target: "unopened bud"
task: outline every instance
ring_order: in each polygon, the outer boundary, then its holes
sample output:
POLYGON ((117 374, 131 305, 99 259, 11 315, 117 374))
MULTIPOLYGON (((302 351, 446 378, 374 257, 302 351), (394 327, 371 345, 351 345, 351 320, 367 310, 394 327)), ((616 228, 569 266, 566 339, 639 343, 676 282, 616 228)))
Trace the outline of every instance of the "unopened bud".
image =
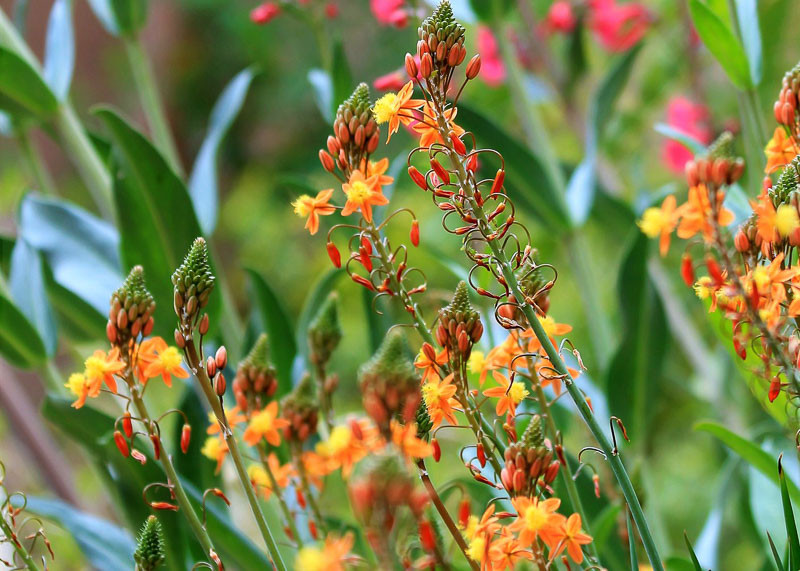
POLYGON ((221 397, 224 395, 226 388, 226 381, 225 377, 223 373, 219 373, 214 381, 214 388, 217 395, 221 397))
POLYGON ((467 79, 471 80, 478 76, 481 68, 481 59, 480 54, 475 54, 477 55, 473 56, 467 65, 466 70, 466 75, 467 79))
POLYGON ((225 346, 220 346, 216 352, 215 358, 216 364, 218 369, 224 369, 227 364, 227 351, 225 346))
POLYGON ((120 431, 114 431, 114 438, 115 444, 120 452, 124 457, 128 457, 130 453, 129 448, 127 442, 120 431))
POLYGON ((204 314, 201 319, 199 325, 198 330, 201 335, 207 335, 209 328, 209 318, 208 314, 204 314))
POLYGON ((183 453, 187 454, 190 443, 191 437, 191 427, 188 423, 183 425, 181 433, 180 445, 183 453))
POLYGON ((206 363, 206 370, 207 374, 210 379, 216 375, 217 371, 217 367, 215 359, 213 357, 209 356, 206 363))
POLYGON ((411 54, 407 53, 405 57, 405 68, 408 75, 411 79, 415 79, 418 74, 418 68, 416 62, 414 58, 411 54))

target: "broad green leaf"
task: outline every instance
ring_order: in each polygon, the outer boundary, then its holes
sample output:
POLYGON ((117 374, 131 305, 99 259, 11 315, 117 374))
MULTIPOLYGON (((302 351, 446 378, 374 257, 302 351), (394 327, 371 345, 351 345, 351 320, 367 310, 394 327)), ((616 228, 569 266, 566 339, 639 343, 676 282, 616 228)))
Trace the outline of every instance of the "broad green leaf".
POLYGON ((316 68, 308 70, 307 79, 313 90, 314 100, 322 116, 327 123, 332 126, 335 114, 333 91, 333 86, 330 75, 322 69, 316 68))
POLYGON ((44 79, 58 99, 63 101, 67 99, 73 74, 75 61, 75 45, 72 15, 72 0, 56 0, 51 9, 47 30, 43 72, 44 79))
MULTIPOLYGON (((781 485, 775 469, 775 460, 771 455, 760 448, 754 443, 734 433, 725 427, 715 422, 705 421, 695 425, 695 430, 706 432, 714 436, 739 456, 776 484, 781 485)), ((792 480, 784 477, 790 495, 793 501, 800 502, 800 490, 792 480)))
POLYGON ((387 299, 384 295, 380 300, 376 300, 374 293, 364 288, 360 288, 367 326, 367 332, 370 354, 375 353, 378 349, 386 334, 389 329, 394 323, 390 316, 392 309, 391 298, 387 299))
POLYGON ((115 36, 123 36, 134 37, 147 21, 147 0, 87 0, 96 16, 108 33, 115 36))
POLYGON ((706 151, 706 146, 690 135, 684 133, 678 129, 664 123, 657 123, 654 127, 655 131, 667 137, 680 143, 694 154, 699 155, 706 151))
POLYGON ((44 254, 56 283, 82 299, 102 315, 107 315, 111 294, 121 283, 123 279, 118 251, 119 237, 115 228, 79 207, 60 199, 45 198, 28 193, 22 200, 19 213, 19 234, 27 242, 44 254))
POLYGON ((196 159, 188 182, 189 190, 201 228, 206 235, 212 235, 217 223, 219 198, 217 165, 216 161, 221 143, 233 122, 240 111, 255 73, 252 68, 247 68, 235 76, 223 91, 212 110, 206 135, 196 159))
MULTIPOLYGON (((174 327, 175 319, 172 306, 173 290, 171 275, 180 264, 193 241, 201 233, 188 192, 184 184, 153 145, 111 108, 100 108, 95 113, 106 124, 121 162, 121 174, 114 180, 114 195, 121 240, 120 248, 123 265, 127 269, 137 264, 144 266, 147 284, 157 301, 155 328, 161 336, 169 338, 174 327)), ((213 292, 208 307, 212 325, 220 303, 218 292, 213 292)))
POLYGON ((12 364, 22 369, 30 369, 43 364, 47 358, 47 352, 43 342, 36 330, 23 313, 4 294, 0 293, 0 355, 12 364))
POLYGON ((634 61, 641 50, 641 43, 618 57, 601 83, 589 104, 585 151, 585 157, 572 174, 566 189, 566 199, 571 219, 575 226, 582 226, 588 217, 594 202, 596 190, 596 165, 599 141, 602 136, 604 128, 613 113, 614 104, 623 90, 630 76, 634 61))
POLYGON ((759 22, 758 8, 758 4, 757 0, 735 0, 737 20, 741 34, 742 40, 748 61, 752 83, 756 86, 760 84, 763 76, 763 52, 759 22))
POLYGON ((618 348, 611 361, 606 376, 606 392, 611 413, 619 417, 625 422, 628 432, 644 439, 648 433, 647 423, 650 418, 646 413, 647 406, 657 392, 666 345, 669 339, 668 329, 661 301, 648 275, 647 262, 650 242, 636 227, 621 265, 618 278, 618 296, 623 318, 623 335, 618 348))
POLYGON ((39 252, 30 245, 23 237, 16 241, 11 257, 11 269, 9 277, 9 287, 11 296, 16 305, 34 327, 45 346, 48 357, 56 352, 57 338, 55 322, 52 308, 47 297, 45 275, 42 261, 39 252))
POLYGON ((246 269, 249 278, 253 296, 261 322, 262 330, 268 334, 270 358, 277 370, 279 381, 279 388, 276 396, 280 397, 290 391, 292 387, 292 366, 297 350, 295 339, 295 332, 285 307, 277 295, 259 273, 251 269, 246 269))
POLYGON ((778 463, 778 475, 780 483, 782 504, 789 549, 788 567, 791 569, 796 569, 800 568, 800 543, 792 505, 792 501, 789 496, 789 491, 787 485, 787 479, 781 465, 781 461, 779 458, 778 463))
POLYGON ((106 339, 105 328, 109 313, 102 314, 74 293, 55 282, 49 267, 45 267, 46 271, 46 287, 48 297, 56 314, 57 328, 60 335, 76 343, 88 342, 95 343, 106 339))
MULTIPOLYGON (((311 322, 330 293, 334 291, 337 283, 344 273, 344 270, 334 268, 329 270, 318 279, 305 299, 297 324, 296 338, 296 342, 298 357, 307 361, 309 351, 308 342, 308 329, 311 322)), ((300 366, 309 367, 309 363, 295 363, 295 370, 300 366)))
POLYGON ((697 32, 704 44, 723 68, 734 85, 743 90, 749 89, 753 86, 747 57, 741 45, 729 25, 716 14, 705 4, 699 0, 689 0, 690 13, 697 32))
MULTIPOLYGON (((568 215, 562 201, 550 184, 539 159, 528 150, 525 146, 471 107, 460 104, 458 110, 457 121, 459 125, 475 134, 479 147, 496 149, 501 152, 505 160, 506 175, 505 180, 506 190, 511 198, 516 201, 517 206, 530 212, 549 228, 556 231, 563 231, 569 227, 568 215)), ((491 153, 481 154, 481 160, 487 167, 485 175, 493 177, 500 164, 491 153)))
POLYGON ((0 109, 4 109, 13 115, 20 112, 31 114, 39 118, 47 118, 55 112, 58 106, 58 102, 55 96, 37 70, 21 57, 7 48, 0 46, 0 109))
POLYGON ((59 499, 49 499, 28 495, 26 511, 55 522, 72 536, 92 567, 98 569, 122 569, 131 568, 133 564, 133 554, 136 548, 136 542, 130 533, 109 521, 79 510, 59 499))

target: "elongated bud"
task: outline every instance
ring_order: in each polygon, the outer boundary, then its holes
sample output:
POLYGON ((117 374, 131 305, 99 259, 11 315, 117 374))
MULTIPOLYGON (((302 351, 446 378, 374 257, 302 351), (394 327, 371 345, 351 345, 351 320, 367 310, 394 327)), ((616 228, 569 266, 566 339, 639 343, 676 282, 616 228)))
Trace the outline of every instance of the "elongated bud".
POLYGON ((780 393, 781 385, 779 377, 775 376, 770 383, 768 394, 768 398, 771 403, 776 400, 780 393))
POLYGON ((187 423, 182 426, 180 443, 181 449, 185 455, 188 451, 191 439, 191 425, 187 423))
POLYGON ((420 238, 419 229, 419 224, 418 220, 414 219, 412 223, 410 234, 410 239, 412 244, 416 247, 419 245, 420 238))
POLYGON ((150 436, 153 446, 155 460, 160 460, 161 452, 161 445, 160 440, 157 434, 151 434, 150 436))
POLYGON ((123 424, 123 430, 127 438, 131 438, 133 434, 131 415, 129 411, 125 411, 123 415, 122 426, 123 424))
POLYGON ((424 190, 428 190, 428 185, 425 177, 415 166, 410 166, 408 169, 408 173, 410 177, 420 188, 424 190))
POLYGON ((432 552, 436 547, 436 539, 430 522, 426 519, 421 521, 419 525, 420 541, 423 548, 427 551, 432 552))
POLYGON ((217 395, 221 397, 223 396, 226 390, 226 381, 225 377, 223 373, 219 373, 214 381, 214 388, 217 395))
POLYGON ((150 502, 150 506, 154 509, 159 510, 178 511, 178 506, 174 504, 167 502, 159 501, 154 502, 150 502))
POLYGON ((227 351, 224 345, 220 346, 216 352, 215 357, 216 364, 218 369, 224 369, 227 364, 227 351))
POLYGON ((147 461, 147 457, 140 451, 136 449, 132 449, 131 452, 131 457, 140 463, 141 465, 145 465, 147 461))
POLYGON ((452 131, 449 136, 454 149, 458 154, 462 156, 466 154, 466 147, 462 140, 454 133, 452 131))
POLYGON ((440 445, 437 438, 434 437, 431 441, 431 444, 433 448, 433 455, 434 461, 438 463, 441 457, 441 450, 440 445))
POLYGON ((362 286, 371 291, 374 291, 375 289, 374 285, 367 279, 357 274, 352 274, 351 279, 356 283, 362 286))
POLYGON ((209 328, 209 318, 208 314, 204 314, 201 319, 198 328, 200 335, 207 335, 209 328))
POLYGON ((432 73, 433 65, 433 61, 430 53, 426 53, 421 56, 420 61, 420 74, 423 79, 428 79, 432 73))
POLYGON ((327 242, 326 246, 329 257, 336 268, 341 268, 341 256, 337 248, 333 242, 327 242))
POLYGON ((319 158, 322 165, 325 170, 329 172, 333 173, 335 169, 335 162, 333 158, 329 153, 324 150, 320 149, 319 154, 319 158))
POLYGON ((491 188, 490 195, 493 195, 501 190, 503 186, 504 182, 505 174, 505 170, 499 169, 496 174, 491 188))
POLYGON ((435 159, 431 159, 430 163, 432 168, 441 181, 445 184, 450 184, 451 180, 450 173, 435 159))
POLYGON ((206 371, 209 379, 213 379, 217 372, 217 366, 214 357, 208 356, 206 363, 206 371))
POLYGON ((710 275, 716 286, 724 285, 724 280, 722 272, 716 260, 710 256, 706 256, 706 265, 708 269, 710 275))
POLYGON ((469 497, 465 496, 461 501, 459 505, 458 516, 458 522, 462 529, 467 527, 468 522, 471 514, 471 501, 469 497))
POLYGON ((482 468, 486 466, 486 457, 484 448, 483 444, 479 442, 476 448, 477 458, 482 468))
POLYGON ((314 540, 318 540, 318 529, 316 523, 313 519, 309 519, 308 526, 309 524, 309 532, 311 536, 314 540))
POLYGON ((113 320, 108 320, 106 327, 106 334, 109 341, 112 345, 115 344, 117 337, 117 329, 115 324, 113 320))
POLYGON ((480 54, 475 54, 477 55, 473 56, 467 65, 466 70, 466 77, 471 80, 478 76, 481 68, 481 59, 480 54))
POLYGON ((414 58, 410 53, 407 53, 405 57, 405 66, 406 72, 411 79, 416 79, 418 72, 418 67, 414 58))
POLYGON ((127 442, 121 432, 115 431, 113 436, 114 438, 115 444, 123 457, 129 457, 130 451, 127 442))
POLYGON ((683 254, 681 262, 681 275, 684 282, 688 287, 693 287, 696 280, 694 271, 693 262, 691 257, 688 252, 683 254))
POLYGON ((750 248, 751 245, 749 239, 741 227, 737 232, 734 238, 734 243, 736 250, 742 253, 747 252, 750 248))

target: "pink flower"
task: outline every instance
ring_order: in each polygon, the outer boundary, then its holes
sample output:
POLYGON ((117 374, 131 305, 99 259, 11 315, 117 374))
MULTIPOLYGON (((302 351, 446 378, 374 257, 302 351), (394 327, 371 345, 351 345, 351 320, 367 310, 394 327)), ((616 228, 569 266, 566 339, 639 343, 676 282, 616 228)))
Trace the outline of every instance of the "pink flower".
POLYGON ((506 70, 502 60, 496 38, 487 27, 482 26, 478 28, 477 46, 477 50, 481 57, 481 71, 479 76, 488 86, 496 86, 501 84, 505 81, 506 75, 506 70))
MULTIPOLYGON (((696 139, 704 144, 711 143, 712 133, 709 124, 709 113, 707 107, 693 102, 685 97, 678 96, 672 98, 667 105, 667 114, 666 121, 668 125, 696 139)), ((692 153, 681 144, 671 139, 664 142, 662 150, 662 160, 669 169, 678 174, 683 173, 686 162, 692 159, 692 153)))
POLYGON ((339 15, 339 9, 338 5, 334 2, 328 2, 325 6, 325 14, 326 18, 331 19, 336 19, 339 15))
POLYGON ((376 78, 373 83, 374 88, 379 91, 398 91, 407 83, 408 79, 404 67, 403 69, 394 71, 376 78))
POLYGON ((651 20, 651 15, 645 6, 637 2, 631 2, 620 5, 616 4, 616 0, 589 0, 589 25, 603 47, 612 52, 620 52, 628 50, 636 44, 648 30, 651 20))
POLYGON ((571 3, 566 0, 558 0, 551 5, 548 11, 545 21, 545 26, 548 31, 566 34, 570 33, 574 28, 577 22, 571 3))
POLYGON ((405 27, 408 22, 408 11, 404 0, 370 0, 370 7, 372 12, 379 24, 393 26, 399 28, 405 27))
POLYGON ((255 8, 250 13, 250 20, 254 23, 260 25, 266 24, 280 14, 281 8, 274 2, 265 2, 255 8))

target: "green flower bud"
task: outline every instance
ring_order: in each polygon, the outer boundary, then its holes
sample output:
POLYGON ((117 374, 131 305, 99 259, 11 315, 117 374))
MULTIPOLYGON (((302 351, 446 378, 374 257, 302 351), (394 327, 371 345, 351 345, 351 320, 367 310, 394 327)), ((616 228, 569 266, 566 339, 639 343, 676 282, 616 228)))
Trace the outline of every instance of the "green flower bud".
POLYGON ((152 571, 158 568, 165 560, 165 548, 161 526, 156 517, 152 515, 144 522, 137 539, 137 547, 134 553, 134 557, 138 571, 152 571))

